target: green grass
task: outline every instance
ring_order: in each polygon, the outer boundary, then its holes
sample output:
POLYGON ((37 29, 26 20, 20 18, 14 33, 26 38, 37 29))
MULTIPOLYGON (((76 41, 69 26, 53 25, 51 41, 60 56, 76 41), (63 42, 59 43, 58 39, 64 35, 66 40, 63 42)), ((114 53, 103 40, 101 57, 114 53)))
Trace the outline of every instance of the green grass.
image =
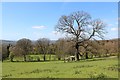
POLYGON ((97 58, 99 59, 80 60, 82 61, 74 62, 65 63, 62 61, 55 61, 39 62, 3 62, 2 64, 2 68, 3 72, 2 73, 2 77, 11 78, 92 78, 102 76, 102 77, 113 78, 118 78, 118 59, 116 58, 106 58, 108 59, 101 58, 97 58))
MULTIPOLYGON (((40 60, 43 61, 43 55, 27 55, 26 58, 27 56, 27 60, 29 56, 33 58, 34 61, 37 61, 38 56, 40 60)), ((14 61, 24 61, 23 56, 20 57, 16 56, 15 56, 13 60, 14 61)), ((57 57, 58 56, 52 55, 51 56, 51 60, 58 60, 57 57)), ((50 55, 47 54, 46 56, 46 60, 50 60, 50 57, 49 59, 50 55)), ((10 60, 5 60, 8 61, 10 60)))

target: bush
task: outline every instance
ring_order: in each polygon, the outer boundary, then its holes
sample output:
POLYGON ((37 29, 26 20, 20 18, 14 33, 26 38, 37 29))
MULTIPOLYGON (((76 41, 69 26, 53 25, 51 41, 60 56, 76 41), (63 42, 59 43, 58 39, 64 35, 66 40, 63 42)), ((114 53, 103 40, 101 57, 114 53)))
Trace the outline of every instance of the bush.
POLYGON ((75 71, 75 74, 80 74, 81 71, 75 71))
POLYGON ((7 44, 2 44, 1 46, 1 50, 0 51, 2 54, 2 61, 9 58, 9 56, 7 48, 7 44))
POLYGON ((97 80, 105 80, 107 77, 105 74, 101 73, 100 74, 96 75, 98 74, 94 75, 90 74, 90 78, 97 80))
POLYGON ((117 56, 119 54, 117 53, 110 53, 110 56, 117 56))
POLYGON ((9 58, 12 63, 13 61, 14 55, 11 51, 9 57, 9 58))
POLYGON ((33 61, 33 57, 31 56, 26 57, 29 59, 26 61, 33 61))
POLYGON ((39 56, 36 56, 37 61, 41 61, 40 60, 39 56))
POLYGON ((108 77, 104 74, 102 73, 98 75, 97 78, 98 79, 103 79, 108 77))

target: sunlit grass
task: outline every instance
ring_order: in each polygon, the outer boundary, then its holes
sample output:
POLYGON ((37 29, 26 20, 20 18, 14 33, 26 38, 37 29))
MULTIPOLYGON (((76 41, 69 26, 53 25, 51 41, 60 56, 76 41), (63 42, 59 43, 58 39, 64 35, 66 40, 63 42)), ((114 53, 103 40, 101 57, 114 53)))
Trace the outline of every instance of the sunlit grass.
POLYGON ((65 62, 63 61, 54 61, 38 62, 3 62, 3 66, 2 64, 3 70, 2 75, 3 77, 20 78, 88 78, 95 77, 101 75, 102 75, 108 78, 118 78, 118 59, 116 58, 98 58, 100 59, 95 59, 83 60, 76 62, 63 63, 65 62))

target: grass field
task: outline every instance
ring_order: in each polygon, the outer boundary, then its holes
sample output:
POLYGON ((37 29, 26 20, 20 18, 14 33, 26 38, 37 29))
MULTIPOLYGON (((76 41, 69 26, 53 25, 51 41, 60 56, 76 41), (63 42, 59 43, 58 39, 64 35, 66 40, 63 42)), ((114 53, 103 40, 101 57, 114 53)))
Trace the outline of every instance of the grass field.
POLYGON ((55 61, 39 62, 3 62, 2 65, 2 77, 7 78, 88 78, 101 77, 114 78, 118 78, 118 59, 114 57, 115 58, 99 58, 86 60, 82 60, 77 62, 72 62, 64 63, 64 61, 55 61))

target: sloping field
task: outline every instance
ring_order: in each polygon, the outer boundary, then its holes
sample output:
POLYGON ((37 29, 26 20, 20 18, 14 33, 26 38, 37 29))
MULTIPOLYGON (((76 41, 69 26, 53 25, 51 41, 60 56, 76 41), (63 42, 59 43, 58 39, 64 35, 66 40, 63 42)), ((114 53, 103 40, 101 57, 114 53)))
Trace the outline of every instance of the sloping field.
POLYGON ((64 61, 55 61, 39 62, 3 62, 2 67, 3 72, 2 73, 2 77, 9 78, 88 78, 101 77, 114 78, 118 78, 118 59, 115 57, 111 57, 113 58, 99 58, 86 60, 82 60, 77 62, 70 62, 64 63, 64 61))

